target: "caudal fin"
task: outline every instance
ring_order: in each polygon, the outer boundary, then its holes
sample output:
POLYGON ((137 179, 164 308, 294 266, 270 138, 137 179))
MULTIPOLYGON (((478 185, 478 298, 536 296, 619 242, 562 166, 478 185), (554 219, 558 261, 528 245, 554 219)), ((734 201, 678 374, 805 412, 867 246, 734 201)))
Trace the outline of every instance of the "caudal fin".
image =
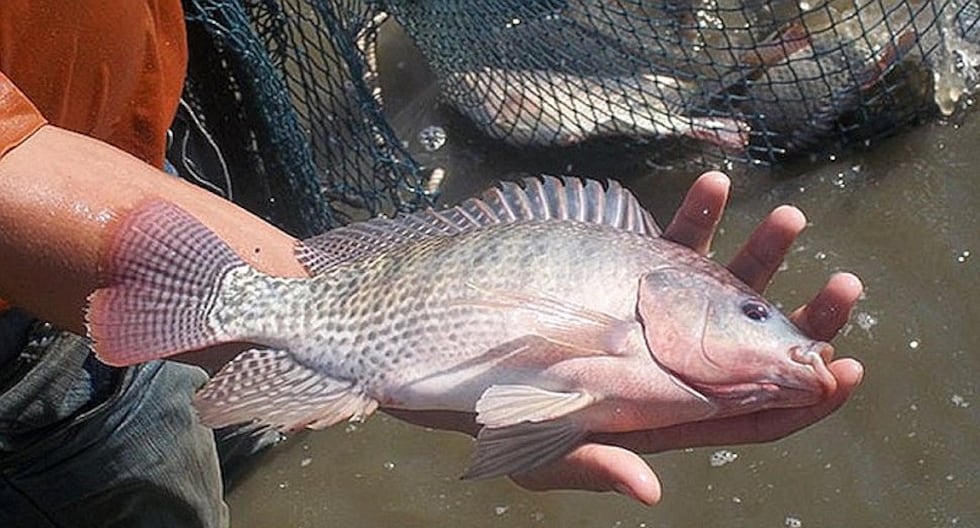
POLYGON ((154 200, 139 206, 116 224, 100 264, 100 288, 90 296, 87 314, 88 335, 93 339, 98 358, 107 364, 119 366, 135 364, 213 345, 223 340, 219 329, 209 322, 209 315, 215 303, 222 277, 233 268, 246 265, 221 239, 188 213, 171 203, 154 200))

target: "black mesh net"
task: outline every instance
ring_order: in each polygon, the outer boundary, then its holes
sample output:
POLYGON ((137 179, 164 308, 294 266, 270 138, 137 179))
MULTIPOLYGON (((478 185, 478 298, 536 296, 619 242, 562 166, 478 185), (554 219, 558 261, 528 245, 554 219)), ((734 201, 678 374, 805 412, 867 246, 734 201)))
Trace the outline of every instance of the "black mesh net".
MULTIPOLYGON (((196 151, 207 150, 207 142, 217 146, 231 179, 217 178, 214 187, 229 186, 230 197, 299 236, 320 232, 338 223, 369 215, 417 207, 431 201, 418 180, 419 169, 402 147, 382 116, 372 59, 379 11, 361 2, 322 2, 299 0, 184 0, 190 53, 185 103, 208 137, 196 151)), ((214 164, 195 179, 215 180, 214 164)), ((176 158, 194 158, 194 153, 184 152, 176 158)))
POLYGON ((933 71, 959 61, 963 76, 969 68, 949 47, 963 40, 980 41, 976 2, 962 6, 952 0, 856 0, 817 2, 741 0, 563 0, 391 1, 390 10, 416 41, 438 75, 447 100, 491 136, 519 146, 562 146, 610 136, 647 140, 682 140, 665 143, 669 150, 689 149, 726 158, 771 162, 787 154, 816 149, 828 143, 864 141, 921 118, 933 110, 933 71))
POLYGON ((235 176, 233 184, 196 164, 213 189, 227 187, 237 199, 301 236, 365 214, 412 209, 432 202, 434 186, 385 118, 374 53, 378 29, 388 14, 415 42, 437 78, 442 98, 486 135, 522 149, 544 149, 587 143, 651 145, 658 156, 710 158, 768 164, 792 155, 845 145, 862 144, 940 111, 950 113, 963 93, 977 84, 980 0, 665 0, 390 0, 386 2, 327 0, 185 0, 191 52, 185 121, 204 131, 196 142, 174 137, 187 159, 216 145, 221 167, 235 176))

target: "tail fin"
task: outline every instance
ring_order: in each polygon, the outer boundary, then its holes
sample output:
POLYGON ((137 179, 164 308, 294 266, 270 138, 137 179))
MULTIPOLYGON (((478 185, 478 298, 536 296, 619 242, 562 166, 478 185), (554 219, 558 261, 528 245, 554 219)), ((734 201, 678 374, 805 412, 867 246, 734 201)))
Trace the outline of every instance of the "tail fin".
POLYGON ((209 321, 209 314, 214 306, 222 278, 233 268, 248 265, 216 235, 192 216, 172 203, 161 201, 150 201, 141 205, 119 221, 112 233, 100 266, 100 288, 90 296, 87 317, 88 334, 94 341, 97 356, 105 363, 118 366, 135 364, 213 345, 226 339, 209 321))

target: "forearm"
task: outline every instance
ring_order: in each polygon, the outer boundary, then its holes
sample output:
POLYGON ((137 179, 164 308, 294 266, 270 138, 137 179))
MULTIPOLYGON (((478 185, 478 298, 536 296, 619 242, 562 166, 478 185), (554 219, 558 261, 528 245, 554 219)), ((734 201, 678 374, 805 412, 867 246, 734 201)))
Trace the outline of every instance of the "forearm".
POLYGON ((248 262, 267 272, 285 276, 302 276, 304 271, 293 255, 293 238, 231 203, 181 180, 168 175, 105 143, 52 126, 45 126, 0 159, 0 298, 68 330, 84 332, 84 300, 98 285, 98 261, 112 220, 142 201, 153 198, 169 200, 187 210, 220 235, 248 262))

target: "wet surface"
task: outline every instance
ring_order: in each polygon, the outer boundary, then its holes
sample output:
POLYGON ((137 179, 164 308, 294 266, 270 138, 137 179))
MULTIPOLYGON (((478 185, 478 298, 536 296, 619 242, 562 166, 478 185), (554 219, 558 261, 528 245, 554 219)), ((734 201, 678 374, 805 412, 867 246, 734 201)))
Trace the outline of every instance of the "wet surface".
MULTIPOLYGON (((805 527, 825 526, 980 527, 980 304, 980 218, 980 114, 973 110, 958 124, 931 123, 879 142, 869 150, 797 163, 774 171, 732 169, 735 191, 715 246, 720 261, 732 255, 759 219, 778 204, 792 203, 804 210, 811 222, 767 294, 789 310, 803 302, 836 270, 849 270, 862 277, 867 294, 837 342, 838 354, 858 357, 867 367, 865 382, 849 404, 832 417, 789 438, 768 444, 683 450, 647 457, 663 479, 664 501, 650 509, 613 495, 578 492, 530 493, 504 480, 459 482, 472 444, 465 436, 410 426, 380 413, 361 424, 302 434, 277 447, 228 497, 234 526, 398 526, 805 527)), ((643 146, 603 157, 601 149, 526 154, 492 145, 438 104, 424 74, 408 80, 414 57, 406 55, 388 60, 387 78, 398 78, 404 90, 386 97, 395 124, 428 169, 444 169, 444 201, 451 203, 480 190, 495 179, 523 172, 550 171, 622 179, 665 224, 690 183, 705 166, 669 169, 649 162, 643 146), (445 129, 445 145, 430 151, 420 145, 417 134, 431 125, 445 129)))

